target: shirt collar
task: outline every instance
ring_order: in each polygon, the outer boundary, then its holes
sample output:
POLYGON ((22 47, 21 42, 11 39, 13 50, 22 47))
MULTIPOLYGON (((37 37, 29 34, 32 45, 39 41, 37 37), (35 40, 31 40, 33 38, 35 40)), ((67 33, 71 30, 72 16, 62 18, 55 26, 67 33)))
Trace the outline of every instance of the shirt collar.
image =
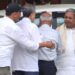
POLYGON ((10 21, 14 22, 12 19, 7 16, 3 17, 7 20, 11 20, 10 21))
POLYGON ((31 22, 32 21, 28 18, 26 17, 22 18, 27 21, 31 22))
POLYGON ((49 31, 47 30, 52 30, 52 27, 46 24, 45 25, 41 25, 40 28, 42 30, 49 31))
POLYGON ((39 26, 43 28, 48 28, 52 29, 52 25, 50 26, 47 24, 42 24, 44 25, 39 26))

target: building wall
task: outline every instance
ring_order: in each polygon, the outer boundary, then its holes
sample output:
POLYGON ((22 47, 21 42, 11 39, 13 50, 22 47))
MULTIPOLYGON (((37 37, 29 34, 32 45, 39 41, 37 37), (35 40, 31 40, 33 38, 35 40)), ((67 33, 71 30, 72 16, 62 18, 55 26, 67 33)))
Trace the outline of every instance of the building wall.
MULTIPOLYGON (((26 0, 0 0, 0 11, 1 9, 5 9, 5 7, 6 7, 8 3, 13 2, 17 2, 21 4, 22 5, 24 5, 26 0)), ((50 1, 51 4, 75 4, 75 0, 47 0, 45 1, 50 1)), ((39 0, 37 0, 37 1, 38 1, 39 0)), ((40 1, 41 1, 42 0, 40 0, 40 1)))
POLYGON ((75 4, 75 0, 61 0, 61 3, 64 4, 75 4))
POLYGON ((0 10, 3 9, 5 9, 7 5, 12 1, 10 0, 0 0, 0 10))

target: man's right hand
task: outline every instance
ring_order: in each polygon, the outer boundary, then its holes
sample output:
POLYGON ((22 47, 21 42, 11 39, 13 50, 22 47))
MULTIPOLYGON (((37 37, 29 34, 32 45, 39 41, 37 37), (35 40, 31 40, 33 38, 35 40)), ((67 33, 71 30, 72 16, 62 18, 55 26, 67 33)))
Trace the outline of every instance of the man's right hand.
POLYGON ((47 42, 43 42, 39 44, 40 47, 44 47, 51 48, 55 48, 55 44, 51 41, 45 41, 47 42))

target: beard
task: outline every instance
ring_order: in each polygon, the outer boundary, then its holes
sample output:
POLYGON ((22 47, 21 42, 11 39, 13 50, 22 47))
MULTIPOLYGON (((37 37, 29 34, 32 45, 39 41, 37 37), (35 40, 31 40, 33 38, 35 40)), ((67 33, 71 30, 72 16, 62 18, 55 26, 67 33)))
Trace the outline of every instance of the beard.
POLYGON ((69 28, 75 28, 75 25, 67 24, 65 24, 67 28, 71 29, 69 28))
POLYGON ((73 24, 69 22, 65 22, 66 27, 69 28, 75 28, 75 24, 73 24))

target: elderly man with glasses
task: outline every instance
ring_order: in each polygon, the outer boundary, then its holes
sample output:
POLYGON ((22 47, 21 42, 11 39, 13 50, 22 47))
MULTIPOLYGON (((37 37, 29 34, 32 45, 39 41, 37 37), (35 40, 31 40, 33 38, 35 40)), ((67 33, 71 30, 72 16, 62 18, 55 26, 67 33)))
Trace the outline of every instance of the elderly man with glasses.
POLYGON ((55 60, 57 55, 56 50, 59 43, 59 38, 60 40, 58 32, 56 30, 52 29, 52 14, 51 14, 47 12, 42 12, 42 14, 40 16, 40 28, 39 26, 40 33, 43 37, 42 40, 44 41, 48 41, 48 40, 52 42, 50 43, 54 45, 54 49, 53 47, 51 48, 47 48, 45 47, 40 49, 39 52, 39 75, 56 75, 56 71, 57 71, 54 61, 55 60))

